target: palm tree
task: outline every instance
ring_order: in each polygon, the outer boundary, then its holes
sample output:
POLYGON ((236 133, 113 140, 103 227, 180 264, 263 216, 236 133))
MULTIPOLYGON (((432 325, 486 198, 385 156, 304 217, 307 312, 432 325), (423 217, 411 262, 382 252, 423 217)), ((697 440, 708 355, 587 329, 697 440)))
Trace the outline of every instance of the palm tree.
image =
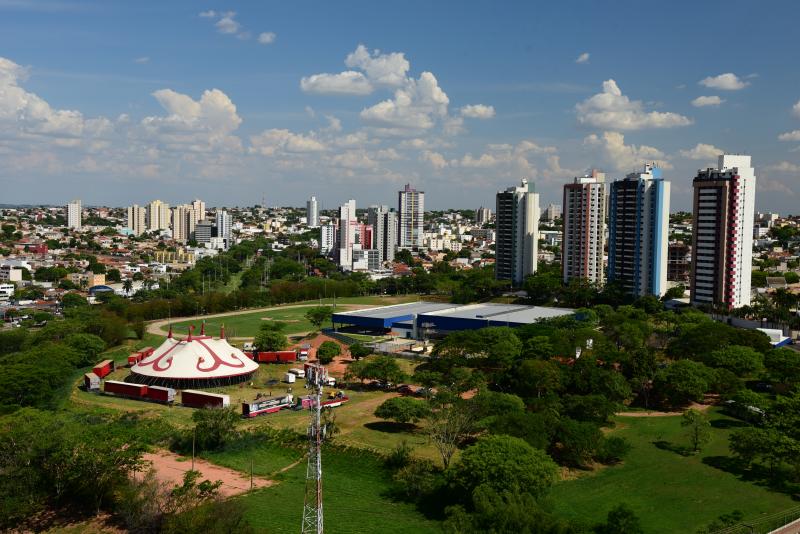
POLYGON ((126 295, 130 295, 131 292, 133 287, 133 281, 129 278, 127 278, 123 283, 123 290, 125 291, 126 295))

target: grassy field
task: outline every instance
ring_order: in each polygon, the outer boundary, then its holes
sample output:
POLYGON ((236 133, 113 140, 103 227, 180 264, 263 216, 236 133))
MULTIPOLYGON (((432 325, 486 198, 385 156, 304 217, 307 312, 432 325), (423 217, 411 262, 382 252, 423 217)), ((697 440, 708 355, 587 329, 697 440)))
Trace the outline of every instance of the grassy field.
POLYGON ((714 468, 703 461, 709 458, 729 455, 728 436, 736 421, 712 410, 713 440, 699 455, 682 456, 665 445, 686 446, 687 442, 679 417, 667 417, 617 418, 618 425, 612 434, 627 438, 633 447, 622 465, 608 468, 571 480, 558 483, 551 492, 551 497, 558 512, 572 518, 593 523, 603 520, 609 509, 621 502, 627 503, 640 518, 646 533, 694 532, 720 516, 738 509, 744 513, 745 519, 754 519, 763 514, 791 508, 797 504, 790 497, 750 483, 741 481, 733 474, 714 468))
MULTIPOLYGON (((319 305, 319 301, 310 302, 290 304, 267 311, 249 312, 233 315, 206 319, 206 325, 212 335, 217 335, 221 325, 225 324, 226 334, 230 337, 254 337, 265 320, 287 322, 286 334, 293 334, 306 332, 314 330, 314 326, 303 317, 307 311, 315 306, 319 305)), ((368 296, 366 297, 353 297, 336 299, 336 304, 373 305, 377 306, 417 301, 418 296, 385 297, 368 296)), ((189 325, 194 324, 197 328, 203 320, 199 318, 172 323, 177 332, 186 332, 189 325)), ((333 299, 322 299, 322 305, 333 305, 333 299)), ((331 327, 330 321, 322 327, 331 327)))
MULTIPOLYGON (((354 451, 326 450, 323 454, 325 509, 325 531, 329 533, 428 533, 441 532, 438 522, 426 519, 411 504, 396 502, 386 496, 390 486, 390 478, 377 459, 371 454, 354 451)), ((240 498, 247 509, 247 518, 257 532, 294 533, 299 530, 302 514, 306 466, 304 461, 284 473, 279 484, 246 495, 240 498)), ((229 457, 218 460, 232 467, 250 460, 229 457)))

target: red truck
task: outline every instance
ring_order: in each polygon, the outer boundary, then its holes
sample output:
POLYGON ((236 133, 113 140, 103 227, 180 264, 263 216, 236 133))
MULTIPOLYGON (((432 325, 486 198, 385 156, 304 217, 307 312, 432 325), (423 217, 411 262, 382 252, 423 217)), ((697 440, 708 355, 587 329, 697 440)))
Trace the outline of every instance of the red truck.
POLYGON ((287 363, 296 361, 297 355, 295 351, 277 351, 273 352, 253 352, 253 360, 259 363, 287 363))
POLYGON ((181 393, 181 400, 183 405, 188 407, 201 408, 212 407, 210 408, 223 407, 228 407, 230 404, 230 399, 229 395, 209 393, 208 392, 193 390, 183 390, 181 393))
POLYGON ((95 365, 92 372, 100 378, 103 378, 108 375, 115 370, 115 362, 112 360, 105 360, 95 365))
POLYGON ((174 402, 176 394, 176 389, 158 386, 148 386, 146 394, 146 398, 151 401, 166 404, 170 404, 174 402))
POLYGON ((147 394, 148 386, 143 384, 139 384, 107 380, 104 384, 104 393, 111 393, 117 396, 139 399, 145 399, 147 394))

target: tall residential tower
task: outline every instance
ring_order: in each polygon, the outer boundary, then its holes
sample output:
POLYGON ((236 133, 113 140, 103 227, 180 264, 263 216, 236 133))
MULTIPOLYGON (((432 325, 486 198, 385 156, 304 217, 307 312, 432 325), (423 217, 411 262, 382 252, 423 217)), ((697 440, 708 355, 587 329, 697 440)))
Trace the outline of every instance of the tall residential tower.
POLYGON ((717 168, 701 169, 693 181, 694 191, 692 247, 693 256, 691 282, 691 299, 693 304, 709 304, 731 309, 751 304, 751 282, 753 231, 755 208, 756 176, 751 165, 751 157, 744 155, 720 155, 717 168))
POLYGON ((352 199, 343 204, 339 209, 339 235, 338 239, 339 253, 339 263, 340 267, 346 270, 351 270, 353 257, 353 246, 356 242, 356 229, 358 223, 356 213, 356 201, 352 199))
POLYGON ((397 239, 396 235, 397 231, 397 220, 395 211, 389 210, 388 206, 383 205, 381 206, 371 206, 368 211, 368 216, 367 223, 373 228, 372 241, 372 248, 379 251, 379 260, 381 264, 387 261, 394 261, 394 256, 397 239))
POLYGON ((314 228, 319 227, 319 212, 317 199, 313 195, 307 202, 306 206, 306 210, 307 226, 310 228, 314 228))
POLYGON ((538 249, 539 194, 529 191, 528 180, 522 179, 520 187, 511 187, 496 194, 496 279, 511 280, 514 285, 520 285, 526 276, 536 273, 538 249))
POLYGON ((402 248, 421 248, 423 243, 424 221, 424 192, 412 188, 410 184, 406 184, 403 190, 399 191, 398 196, 398 215, 399 219, 398 228, 398 246, 402 248))
POLYGON ((77 199, 67 204, 67 224, 68 228, 73 229, 80 230, 82 226, 82 207, 81 200, 77 199))
POLYGON ((574 278, 582 278, 595 283, 601 283, 604 279, 605 214, 606 209, 605 174, 594 170, 590 176, 576 177, 573 182, 564 185, 563 202, 562 278, 565 284, 574 278))
POLYGON ((670 192, 670 183, 662 178, 661 169, 646 163, 643 173, 630 173, 626 178, 613 182, 610 187, 609 210, 608 282, 620 282, 629 293, 639 296, 649 295, 662 296, 667 290, 667 259, 670 192))

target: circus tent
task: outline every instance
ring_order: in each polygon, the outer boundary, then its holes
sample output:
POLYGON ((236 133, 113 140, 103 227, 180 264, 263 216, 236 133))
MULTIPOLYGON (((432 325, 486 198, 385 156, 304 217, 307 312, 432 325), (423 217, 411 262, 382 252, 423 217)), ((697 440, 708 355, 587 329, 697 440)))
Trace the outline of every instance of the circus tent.
POLYGON ((225 338, 223 328, 218 339, 205 335, 204 325, 199 336, 194 336, 192 332, 195 327, 190 327, 189 335, 184 339, 174 338, 171 327, 168 338, 148 357, 135 364, 131 369, 129 380, 135 382, 183 389, 188 388, 207 388, 224 386, 249 380, 258 368, 258 364, 251 360, 239 349, 229 344, 225 338))

